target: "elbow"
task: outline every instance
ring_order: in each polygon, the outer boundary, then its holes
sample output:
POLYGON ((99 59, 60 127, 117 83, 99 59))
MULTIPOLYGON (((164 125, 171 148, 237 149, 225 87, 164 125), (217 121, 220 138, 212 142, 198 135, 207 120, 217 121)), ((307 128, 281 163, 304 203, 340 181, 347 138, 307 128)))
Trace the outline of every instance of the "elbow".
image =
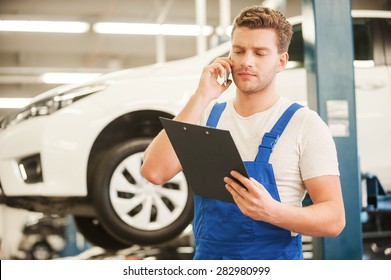
POLYGON ((168 180, 166 180, 162 175, 161 177, 157 171, 156 173, 156 169, 149 167, 144 164, 141 167, 141 174, 146 180, 155 185, 161 185, 165 184, 168 180))
POLYGON ((345 227, 346 223, 345 217, 343 214, 342 217, 340 217, 333 223, 332 224, 329 228, 327 235, 331 237, 335 237, 339 236, 345 227))

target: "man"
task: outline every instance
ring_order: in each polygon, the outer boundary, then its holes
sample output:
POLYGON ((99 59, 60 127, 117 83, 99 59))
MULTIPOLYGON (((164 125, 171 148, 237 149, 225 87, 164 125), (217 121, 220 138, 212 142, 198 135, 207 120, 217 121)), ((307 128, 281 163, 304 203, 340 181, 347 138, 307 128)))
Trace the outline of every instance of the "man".
MULTIPOLYGON (((244 8, 234 21, 231 40, 232 46, 230 57, 216 59, 213 63, 204 68, 196 91, 175 119, 181 121, 200 124, 230 130, 250 177, 247 178, 235 171, 230 174, 242 183, 247 189, 242 188, 231 178, 222 178, 234 200, 235 204, 215 200, 195 195, 195 213, 193 227, 196 244, 195 259, 302 259, 301 234, 316 236, 337 236, 345 226, 344 208, 339 177, 338 164, 335 145, 326 125, 315 112, 291 102, 277 93, 275 85, 277 74, 284 69, 288 61, 288 49, 292 34, 292 26, 280 12, 257 6, 244 8), (216 105, 216 100, 233 83, 219 84, 215 79, 224 75, 224 71, 230 72, 237 87, 235 98, 216 105), (312 206, 301 207, 301 203, 307 191, 313 202, 312 206)), ((182 170, 181 166, 166 134, 163 130, 146 150, 142 173, 145 178, 156 184, 163 184, 182 170)))

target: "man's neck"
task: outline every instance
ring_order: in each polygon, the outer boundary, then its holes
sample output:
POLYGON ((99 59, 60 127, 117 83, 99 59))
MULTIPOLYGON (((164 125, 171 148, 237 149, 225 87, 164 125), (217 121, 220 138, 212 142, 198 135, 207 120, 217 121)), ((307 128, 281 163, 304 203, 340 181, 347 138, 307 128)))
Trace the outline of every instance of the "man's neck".
POLYGON ((280 96, 276 92, 272 91, 260 93, 256 93, 250 94, 246 93, 242 93, 238 91, 234 100, 233 104, 235 109, 238 114, 244 117, 250 116, 256 113, 264 111, 270 108, 279 100, 280 96))

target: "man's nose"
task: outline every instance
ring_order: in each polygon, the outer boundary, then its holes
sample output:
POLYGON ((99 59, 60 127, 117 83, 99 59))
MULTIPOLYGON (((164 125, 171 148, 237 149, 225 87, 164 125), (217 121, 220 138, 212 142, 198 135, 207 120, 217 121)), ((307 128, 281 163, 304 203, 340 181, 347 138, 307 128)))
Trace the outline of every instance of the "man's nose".
POLYGON ((254 64, 254 58, 252 54, 246 52, 243 56, 241 60, 240 64, 243 68, 247 68, 248 67, 252 68, 254 64))

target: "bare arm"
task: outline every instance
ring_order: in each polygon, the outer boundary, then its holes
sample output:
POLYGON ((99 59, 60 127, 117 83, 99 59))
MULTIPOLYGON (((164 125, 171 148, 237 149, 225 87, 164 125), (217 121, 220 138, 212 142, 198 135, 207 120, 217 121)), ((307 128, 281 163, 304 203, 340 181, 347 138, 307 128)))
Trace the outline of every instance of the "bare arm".
MULTIPOLYGON (((223 75, 224 69, 230 70, 232 63, 228 58, 220 58, 204 68, 200 80, 198 87, 196 91, 182 110, 175 118, 176 120, 191 123, 196 123, 200 118, 202 114, 211 101, 218 98, 230 85, 233 81, 230 81, 225 85, 217 83, 217 77, 223 75)), ((144 161, 141 170, 142 175, 149 181, 155 184, 163 184, 169 180, 182 170, 181 166, 178 159, 165 131, 163 129, 152 142, 145 152, 144 161)))
POLYGON ((261 220, 275 225, 291 231, 313 236, 338 236, 345 226, 345 214, 339 176, 321 176, 304 181, 305 186, 314 204, 306 207, 295 207, 283 204, 274 200, 267 191, 260 183, 253 179, 249 179, 234 171, 232 175, 243 183, 249 190, 242 188, 230 178, 225 178, 227 190, 231 193, 236 203, 244 214, 256 220, 261 220))

